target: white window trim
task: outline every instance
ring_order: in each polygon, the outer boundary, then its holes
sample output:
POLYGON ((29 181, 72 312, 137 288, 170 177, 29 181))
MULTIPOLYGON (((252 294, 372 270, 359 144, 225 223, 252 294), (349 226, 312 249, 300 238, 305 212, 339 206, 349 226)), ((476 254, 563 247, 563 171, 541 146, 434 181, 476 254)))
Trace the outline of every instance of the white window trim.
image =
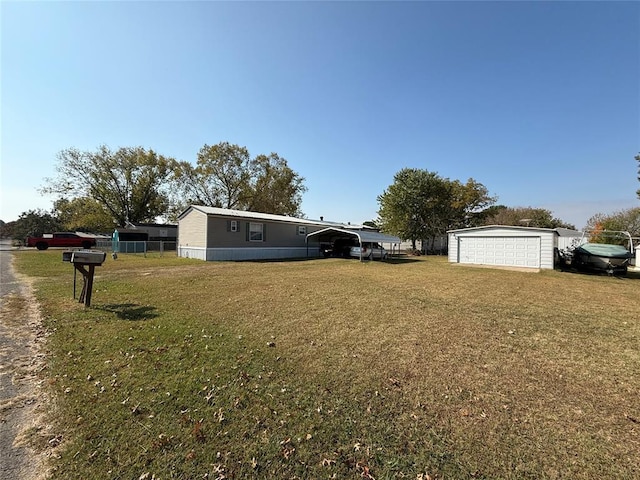
POLYGON ((230 231, 233 232, 238 232, 238 224, 237 220, 231 220, 230 223, 230 231))
POLYGON ((307 231, 307 227, 303 225, 299 225, 297 228, 297 234, 300 235, 304 235, 306 236, 307 231))

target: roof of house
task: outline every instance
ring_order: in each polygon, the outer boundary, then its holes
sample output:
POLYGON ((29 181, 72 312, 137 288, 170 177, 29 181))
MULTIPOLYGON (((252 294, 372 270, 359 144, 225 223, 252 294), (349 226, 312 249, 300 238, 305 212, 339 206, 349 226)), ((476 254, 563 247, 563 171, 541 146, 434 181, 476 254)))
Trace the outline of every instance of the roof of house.
POLYGON ((304 219, 296 217, 248 211, 229 209, 214 207, 195 205, 191 205, 178 216, 179 220, 183 218, 190 210, 196 210, 207 215, 214 215, 226 217, 234 217, 261 220, 301 224, 325 226, 334 226, 340 228, 356 229, 363 228, 367 228, 366 226, 356 225, 347 225, 340 223, 321 220, 304 219))
POLYGON ((564 228, 559 228, 555 229, 561 237, 582 237, 584 234, 584 232, 576 230, 564 228))
POLYGON ((129 228, 146 227, 169 228, 177 228, 177 224, 163 223, 164 224, 158 223, 153 223, 135 222, 131 222, 127 221, 126 223, 126 227, 129 228))

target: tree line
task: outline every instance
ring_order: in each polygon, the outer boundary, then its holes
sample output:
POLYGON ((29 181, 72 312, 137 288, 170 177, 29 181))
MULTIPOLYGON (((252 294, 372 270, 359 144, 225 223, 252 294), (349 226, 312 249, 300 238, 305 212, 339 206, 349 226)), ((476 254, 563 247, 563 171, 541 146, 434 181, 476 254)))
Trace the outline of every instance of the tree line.
MULTIPOLYGON (((69 148, 57 153, 56 176, 45 180, 40 192, 56 196, 52 211, 32 210, 22 213, 17 221, 6 223, 0 221, 0 237, 23 239, 29 235, 63 230, 93 232, 110 232, 129 223, 153 223, 159 218, 174 222, 181 211, 192 204, 301 217, 302 194, 307 190, 302 176, 290 168, 286 159, 273 152, 252 157, 246 147, 224 142, 214 145, 204 145, 198 152, 195 164, 165 156, 141 147, 125 147, 114 150, 102 145, 94 152, 69 148)), ((412 242, 415 249, 416 241, 433 239, 451 229, 493 224, 530 226, 543 228, 576 227, 552 216, 548 209, 496 205, 497 197, 491 195, 483 184, 471 178, 464 182, 448 179, 428 170, 404 168, 395 174, 392 184, 378 196, 378 218, 367 223, 412 242)), ((640 207, 608 215, 596 214, 589 221, 587 227, 629 231, 634 235, 640 235, 640 207)), ((634 159, 640 163, 640 154, 634 159)))
POLYGON ((197 154, 196 164, 171 158, 141 147, 125 147, 114 150, 102 145, 95 151, 83 151, 73 148, 60 151, 57 156, 56 176, 45 179, 40 192, 56 197, 52 211, 32 210, 21 214, 18 220, 1 226, 3 235, 21 239, 31 234, 64 230, 92 232, 110 232, 129 223, 154 223, 159 218, 165 221, 175 221, 180 212, 192 204, 294 216, 301 215, 302 194, 306 191, 303 177, 289 167, 287 160, 276 153, 262 154, 252 157, 245 147, 224 142, 214 145, 204 145, 197 154))

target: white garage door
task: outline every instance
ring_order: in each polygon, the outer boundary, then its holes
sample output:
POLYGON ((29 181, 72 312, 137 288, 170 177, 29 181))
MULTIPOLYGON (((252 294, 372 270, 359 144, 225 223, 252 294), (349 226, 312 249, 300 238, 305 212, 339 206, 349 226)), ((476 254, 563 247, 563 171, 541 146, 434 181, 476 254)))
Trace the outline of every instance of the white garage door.
POLYGON ((458 237, 459 263, 480 264, 485 265, 508 266, 540 268, 540 237, 465 237, 458 237))

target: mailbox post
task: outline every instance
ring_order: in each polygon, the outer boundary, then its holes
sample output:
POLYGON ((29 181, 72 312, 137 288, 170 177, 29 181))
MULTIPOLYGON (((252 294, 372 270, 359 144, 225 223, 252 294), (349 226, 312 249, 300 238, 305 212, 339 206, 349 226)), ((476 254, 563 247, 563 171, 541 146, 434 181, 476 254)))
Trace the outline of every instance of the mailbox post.
POLYGON ((79 298, 79 303, 84 303, 86 307, 90 306, 91 300, 95 267, 102 265, 106 258, 106 252, 87 250, 76 250, 72 251, 63 252, 63 261, 67 261, 73 264, 74 268, 74 299, 75 297, 75 273, 80 272, 83 276, 83 288, 79 298))

